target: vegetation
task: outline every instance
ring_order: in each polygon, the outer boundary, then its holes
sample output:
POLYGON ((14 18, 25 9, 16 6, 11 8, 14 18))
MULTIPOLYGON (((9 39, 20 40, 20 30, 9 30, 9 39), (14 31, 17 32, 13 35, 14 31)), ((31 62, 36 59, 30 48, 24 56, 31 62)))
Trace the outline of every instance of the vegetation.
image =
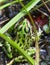
MULTIPOLYGON (((2 11, 4 9, 9 8, 7 7, 11 6, 15 4, 18 4, 19 3, 21 7, 19 12, 14 16, 8 20, 8 21, 5 25, 3 22, 4 26, 0 27, 0 36, 2 39, 0 41, 0 45, 2 48, 2 49, 5 53, 9 59, 13 59, 9 61, 11 62, 7 63, 7 65, 12 65, 14 61, 17 62, 21 62, 26 61, 27 63, 27 60, 29 64, 30 63, 32 65, 41 65, 39 64, 40 62, 40 53, 39 42, 41 38, 40 37, 42 34, 42 32, 39 27, 37 31, 37 28, 35 22, 34 23, 35 19, 34 21, 31 14, 32 11, 39 10, 37 9, 43 5, 45 4, 41 4, 37 6, 36 5, 40 2, 42 1, 38 0, 34 0, 28 1, 29 2, 25 5, 23 4, 23 0, 12 0, 10 3, 9 0, 0 0, 0 11, 2 11), (33 47, 32 46, 33 41, 35 44, 36 49, 33 47), (34 60, 32 56, 35 54, 36 57, 35 58, 34 60), (26 17, 28 16, 28 19, 26 17), (30 23, 29 20, 27 20, 30 19, 30 23)), ((46 27, 46 24, 43 28, 43 29, 48 35, 50 32, 50 23, 49 21, 49 26, 47 25, 46 27)), ((50 1, 50 0, 49 0, 44 3, 46 3, 50 1)), ((8 16, 8 13, 7 14, 8 16)))

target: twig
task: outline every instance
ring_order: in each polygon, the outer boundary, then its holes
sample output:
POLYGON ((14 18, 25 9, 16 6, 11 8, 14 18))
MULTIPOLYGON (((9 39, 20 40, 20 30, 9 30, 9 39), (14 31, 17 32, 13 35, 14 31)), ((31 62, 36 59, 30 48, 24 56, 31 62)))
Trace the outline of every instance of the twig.
MULTIPOLYGON (((37 6, 31 10, 31 12, 36 10, 45 4, 42 4, 44 3, 40 4, 41 5, 37 6)), ((48 0, 46 1, 44 2, 46 3, 50 2, 50 0, 48 0)))
POLYGON ((40 9, 36 9, 43 14, 48 17, 49 15, 41 10, 40 9))
POLYGON ((44 1, 44 0, 41 1, 44 3, 44 4, 49 13, 50 13, 50 11, 48 7, 44 1))
POLYGON ((40 50, 38 40, 37 36, 38 38, 38 34, 36 37, 35 45, 36 49, 36 56, 35 61, 36 59, 35 64, 35 65, 39 65, 40 59, 40 50))
POLYGON ((6 20, 2 21, 0 21, 0 25, 4 24, 4 23, 10 19, 7 18, 6 20))
POLYGON ((5 65, 12 65, 14 61, 14 59, 13 59, 7 64, 5 65))

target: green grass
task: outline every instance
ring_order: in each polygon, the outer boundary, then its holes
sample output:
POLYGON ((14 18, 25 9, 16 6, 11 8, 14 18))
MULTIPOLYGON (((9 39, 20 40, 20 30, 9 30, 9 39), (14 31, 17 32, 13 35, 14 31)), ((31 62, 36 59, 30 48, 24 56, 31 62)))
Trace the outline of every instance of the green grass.
MULTIPOLYGON (((33 8, 34 8, 34 6, 41 0, 32 0, 26 5, 25 6, 26 9, 22 8, 20 12, 13 18, 5 25, 0 29, 0 37, 1 37, 8 42, 9 42, 9 44, 15 48, 22 54, 25 59, 26 57, 26 59, 31 65, 35 65, 35 61, 36 60, 32 59, 33 58, 29 56, 26 51, 19 46, 20 45, 15 42, 9 37, 4 34, 6 32, 8 32, 6 31, 14 25, 14 24, 18 22, 18 20, 19 20, 27 14, 28 14, 29 11, 33 8)), ((17 2, 18 1, 20 0, 15 0, 17 1, 14 1, 10 3, 4 5, 0 7, 0 10, 2 10, 2 9, 11 5, 17 2)), ((1 4, 2 1, 4 0, 0 1, 1 4)), ((30 18, 31 20, 32 22, 32 18, 30 18)), ((24 21, 25 21, 25 20, 24 19, 24 21)))

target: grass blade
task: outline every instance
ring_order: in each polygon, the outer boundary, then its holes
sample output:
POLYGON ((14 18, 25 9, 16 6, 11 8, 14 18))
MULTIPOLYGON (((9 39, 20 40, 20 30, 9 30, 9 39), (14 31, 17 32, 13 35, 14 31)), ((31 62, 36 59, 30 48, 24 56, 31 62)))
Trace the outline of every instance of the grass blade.
MULTIPOLYGON (((2 33, 6 32, 9 28, 17 22, 18 22, 19 19, 26 15, 26 11, 25 13, 24 9, 12 19, 4 26, 0 29, 1 34, 2 33)), ((41 0, 34 0, 36 1, 31 0, 31 2, 30 2, 25 6, 27 11, 29 11, 41 0)))
POLYGON ((8 41, 10 45, 11 45, 19 51, 24 57, 25 58, 28 60, 29 63, 30 61, 31 65, 35 65, 34 60, 27 54, 28 53, 23 50, 23 48, 22 50, 20 46, 11 39, 5 35, 1 33, 0 32, 0 37, 1 37, 7 41, 7 43, 8 41))

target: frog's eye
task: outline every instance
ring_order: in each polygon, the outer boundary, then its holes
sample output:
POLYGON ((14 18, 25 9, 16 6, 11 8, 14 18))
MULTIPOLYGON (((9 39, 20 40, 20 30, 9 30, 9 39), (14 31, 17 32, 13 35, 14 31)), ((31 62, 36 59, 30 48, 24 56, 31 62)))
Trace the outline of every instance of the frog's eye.
POLYGON ((21 31, 22 29, 22 27, 18 27, 18 31, 21 31))
POLYGON ((24 28, 25 33, 29 33, 30 31, 30 27, 25 27, 27 28, 24 28))
POLYGON ((28 24, 25 22, 27 21, 23 22, 23 26, 24 25, 28 24))

